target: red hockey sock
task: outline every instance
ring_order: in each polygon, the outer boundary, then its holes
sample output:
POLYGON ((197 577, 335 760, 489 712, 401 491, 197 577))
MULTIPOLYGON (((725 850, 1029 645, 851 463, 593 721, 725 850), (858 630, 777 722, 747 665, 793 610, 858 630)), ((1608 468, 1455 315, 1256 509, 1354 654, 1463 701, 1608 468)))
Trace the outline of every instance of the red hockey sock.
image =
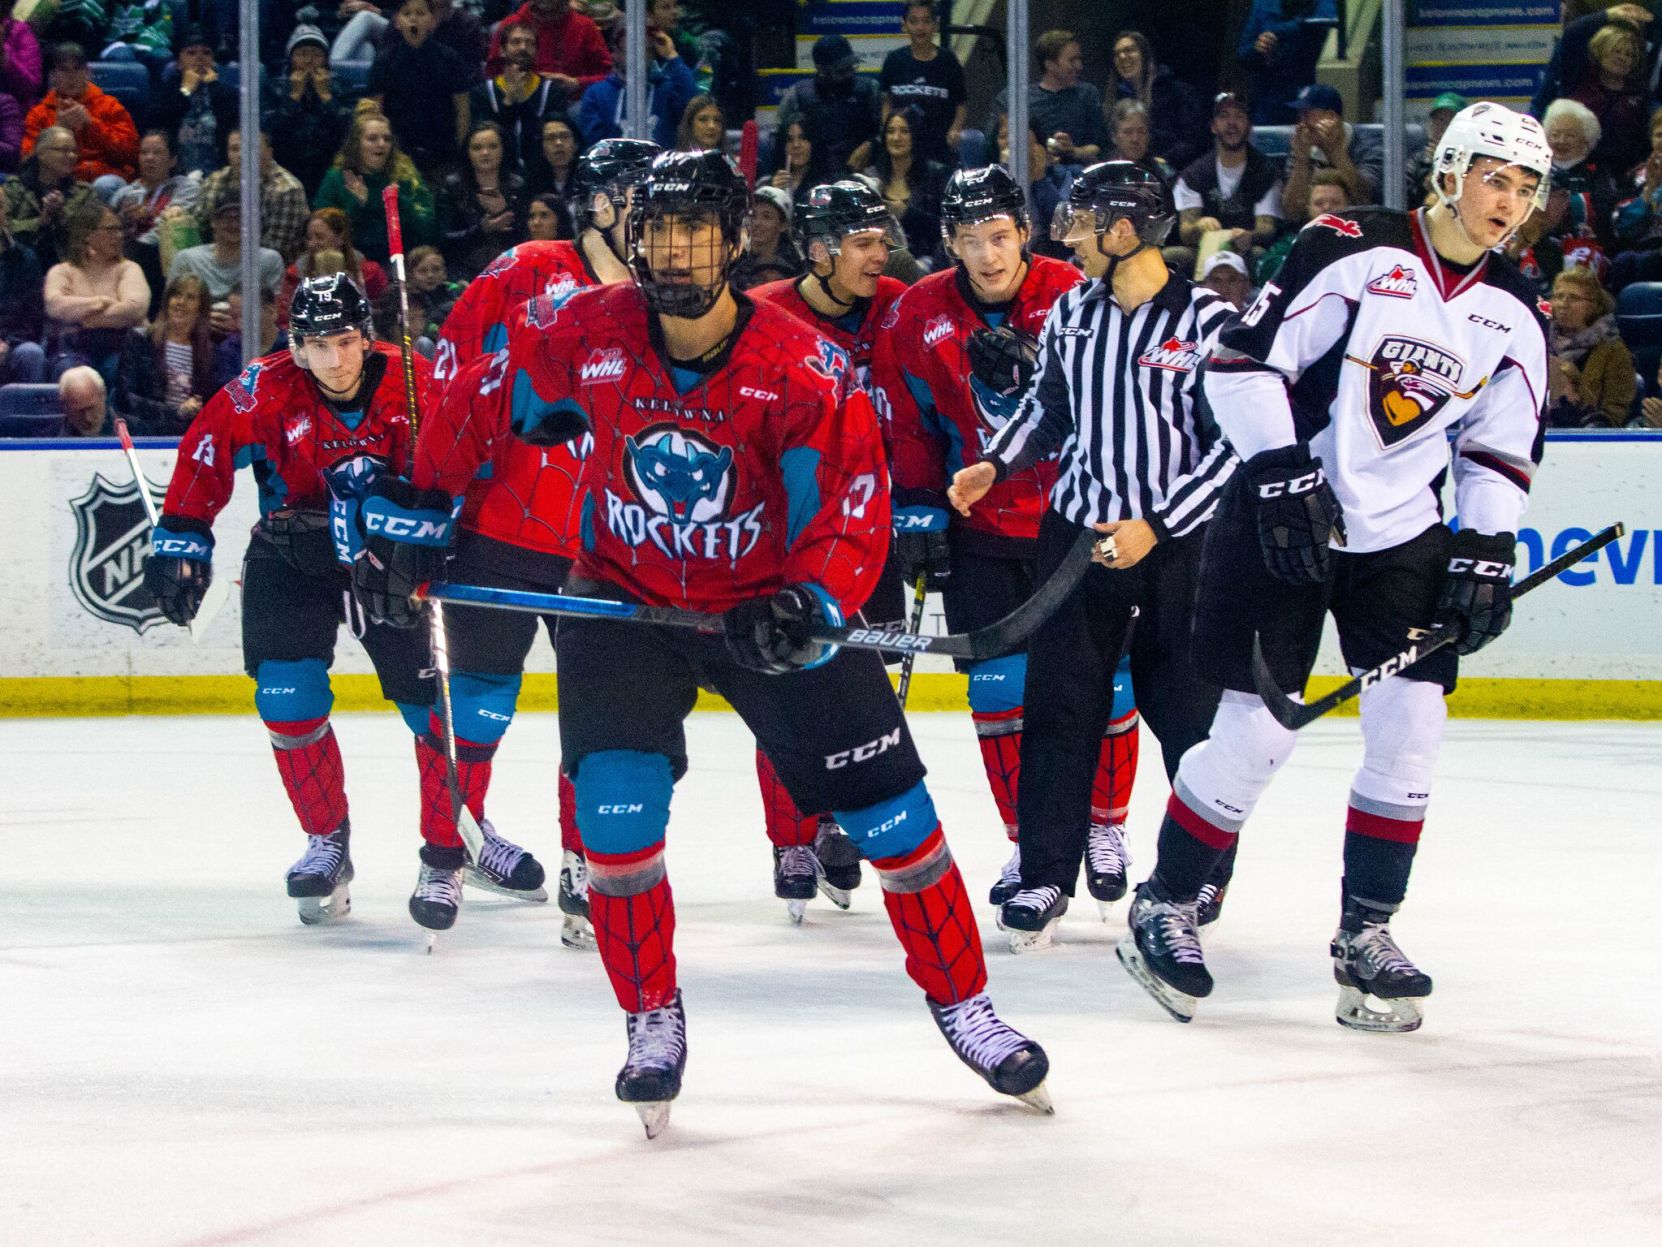
POLYGON ((766 834, 775 847, 784 847, 813 844, 817 833, 819 818, 804 816, 799 810, 764 752, 758 748, 755 754, 756 768, 764 811, 766 834))
POLYGON ((581 857, 584 851, 576 820, 576 801, 574 788, 570 779, 562 772, 558 780, 558 815, 561 834, 562 851, 573 851, 581 857))
POLYGON ((1110 723, 1102 741, 1098 768, 1093 782, 1091 819, 1093 824, 1119 824, 1125 822, 1134 783, 1139 749, 1139 715, 1134 709, 1121 718, 1110 723))
POLYGON ((986 989, 985 963, 975 916, 962 880, 939 825, 920 847, 904 856, 875 860, 871 863, 879 872, 885 908, 906 955, 906 972, 932 1002, 942 1006, 957 1003, 986 989))
POLYGON ((664 865, 662 841, 638 852, 624 855, 589 854, 589 914, 600 954, 620 1007, 629 1012, 640 1012, 662 1007, 674 997, 677 981, 673 941, 675 922, 673 900, 664 865))
POLYGON ((1016 708, 995 712, 972 712, 989 786, 1010 841, 1017 840, 1017 802, 1022 734, 1023 708, 1016 708))
POLYGON ((280 776, 302 828, 307 834, 324 835, 334 832, 348 819, 348 804, 344 786, 344 769, 336 738, 326 717, 286 722, 266 722, 280 776))
MULTIPOLYGON (((439 847, 461 847, 463 843, 458 832, 447 784, 445 759, 441 739, 433 730, 414 739, 419 774, 421 803, 420 828, 424 842, 439 847)), ((457 738, 456 742, 458 761, 458 783, 465 806, 476 819, 482 819, 496 744, 478 744, 457 738)))

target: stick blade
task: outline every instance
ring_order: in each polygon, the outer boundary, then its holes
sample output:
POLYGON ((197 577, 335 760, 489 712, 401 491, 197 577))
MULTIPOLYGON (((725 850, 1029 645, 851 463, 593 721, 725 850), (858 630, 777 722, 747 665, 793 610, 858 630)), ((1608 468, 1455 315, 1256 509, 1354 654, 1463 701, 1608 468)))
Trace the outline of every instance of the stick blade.
POLYGON ((232 585, 237 582, 228 577, 221 577, 211 581, 196 614, 189 625, 189 631, 193 642, 199 644, 228 599, 232 585))
POLYGON ((1310 713, 1310 709, 1296 701, 1280 688, 1264 657, 1260 635, 1255 630, 1253 638, 1252 662, 1254 682, 1258 694, 1274 718, 1285 727, 1296 730, 1311 721, 1316 715, 1310 713))

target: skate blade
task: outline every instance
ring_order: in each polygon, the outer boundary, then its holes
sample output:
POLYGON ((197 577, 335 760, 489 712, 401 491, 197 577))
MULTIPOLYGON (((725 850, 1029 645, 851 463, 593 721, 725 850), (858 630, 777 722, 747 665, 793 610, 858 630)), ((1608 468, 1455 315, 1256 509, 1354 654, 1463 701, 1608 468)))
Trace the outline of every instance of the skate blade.
POLYGON ((530 891, 512 889, 499 884, 480 872, 473 865, 465 865, 463 871, 463 883, 468 886, 514 899, 530 902, 545 903, 549 899, 546 887, 539 887, 530 891))
POLYGON ((1044 1082, 1027 1092, 1013 1097, 1022 1103, 1044 1115, 1051 1116, 1055 1114, 1054 1106, 1044 1082))
POLYGON ((839 909, 846 911, 851 908, 852 891, 835 887, 822 879, 818 886, 821 894, 839 909))
POLYGON ((1097 900, 1096 903, 1100 919, 1104 923, 1108 923, 1113 916, 1115 902, 1111 901, 1097 900))
POLYGON ((351 907, 350 892, 344 885, 336 888, 329 896, 297 898, 298 919, 305 925, 330 925, 340 922, 350 915, 351 907))
POLYGON ((786 902, 787 913, 793 925, 802 926, 806 912, 807 900, 793 899, 786 902))
POLYGON ((1150 971, 1135 944, 1135 937, 1128 934, 1117 943, 1116 956, 1128 973, 1174 1019, 1185 1024, 1192 1021, 1197 1003, 1196 998, 1177 991, 1150 971))
POLYGON ((597 941, 591 926, 585 918, 566 914, 563 920, 560 938, 564 947, 582 951, 596 951, 597 941))
POLYGON ((1342 986, 1335 1016, 1338 1023, 1348 1028, 1371 1033, 1408 1033, 1418 1030, 1423 1022, 1423 1014, 1416 1000, 1409 998, 1399 998, 1394 1000, 1372 997, 1355 987, 1342 986), (1375 1009, 1369 1003, 1370 999, 1379 1001, 1383 1008, 1375 1009))
POLYGON ((654 1139, 667 1127, 673 1100, 636 1102, 633 1106, 641 1119, 648 1141, 654 1139))
POLYGON ((1021 930, 1000 925, 1009 935, 1009 948, 1011 953, 1017 955, 1046 950, 1055 946, 1055 930, 1060 920, 1059 915, 1038 931, 1021 930))
POLYGON ((438 937, 437 932, 429 932, 425 944, 425 950, 426 954, 431 955, 435 950, 438 937))

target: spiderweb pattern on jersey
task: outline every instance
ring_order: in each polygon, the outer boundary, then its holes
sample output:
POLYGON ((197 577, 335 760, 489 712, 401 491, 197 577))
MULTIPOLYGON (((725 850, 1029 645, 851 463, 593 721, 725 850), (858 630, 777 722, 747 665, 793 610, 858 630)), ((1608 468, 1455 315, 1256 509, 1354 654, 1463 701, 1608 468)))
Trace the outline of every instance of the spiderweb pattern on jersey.
MULTIPOLYGON (((424 842, 441 847, 458 847, 462 845, 450 798, 445 757, 435 714, 430 721, 429 731, 415 739, 421 798, 420 828, 424 842)), ((492 760, 497 749, 496 744, 476 744, 457 739, 457 784, 467 809, 478 819, 484 818, 484 805, 492 770, 492 760)))
POLYGON ((348 818, 348 803, 344 785, 344 767, 335 734, 326 717, 299 721, 267 723, 278 771, 302 829, 312 836, 335 832, 348 818))
POLYGON ((819 821, 818 816, 804 816, 794 802, 766 754, 758 747, 755 757, 758 780, 764 811, 766 833, 770 842, 777 847, 812 845, 817 837, 819 821))
POLYGON ((620 1007, 632 1013, 666 1006, 675 995, 677 980, 673 941, 675 922, 673 898, 667 877, 661 877, 644 891, 619 897, 602 891, 605 863, 591 857, 591 884, 589 892, 589 916, 599 951, 620 1007))
POLYGON ((938 828, 918 851, 900 858, 874 860, 882 885, 885 908, 906 955, 906 972, 933 1003, 951 1005, 983 991, 987 982, 981 942, 972 907, 960 873, 938 828), (939 878, 916 891, 892 890, 903 871, 937 853, 945 856, 945 867, 939 878))
POLYGON ((972 712, 987 780, 1000 816, 1012 841, 1016 838, 1021 746, 1023 731, 1023 707, 1016 707, 1008 710, 972 712))
POLYGON ((1093 779, 1091 817, 1093 824, 1122 823, 1126 818, 1134 782, 1139 752, 1140 734, 1138 712, 1134 709, 1110 724, 1101 745, 1098 768, 1093 779))

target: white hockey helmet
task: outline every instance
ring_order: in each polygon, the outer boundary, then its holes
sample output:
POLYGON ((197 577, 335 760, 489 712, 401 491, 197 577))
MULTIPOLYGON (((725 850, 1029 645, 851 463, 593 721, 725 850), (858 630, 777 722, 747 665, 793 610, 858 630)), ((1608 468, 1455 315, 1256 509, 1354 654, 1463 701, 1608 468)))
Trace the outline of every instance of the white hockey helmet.
POLYGON ((1433 186, 1441 202, 1452 207, 1462 193, 1465 176, 1474 158, 1490 157, 1535 173, 1539 179, 1534 199, 1536 210, 1546 207, 1553 159, 1544 131, 1534 117, 1485 100, 1465 107, 1452 118, 1436 149, 1433 166, 1433 186), (1443 174, 1453 174, 1452 194, 1444 185, 1443 174))

